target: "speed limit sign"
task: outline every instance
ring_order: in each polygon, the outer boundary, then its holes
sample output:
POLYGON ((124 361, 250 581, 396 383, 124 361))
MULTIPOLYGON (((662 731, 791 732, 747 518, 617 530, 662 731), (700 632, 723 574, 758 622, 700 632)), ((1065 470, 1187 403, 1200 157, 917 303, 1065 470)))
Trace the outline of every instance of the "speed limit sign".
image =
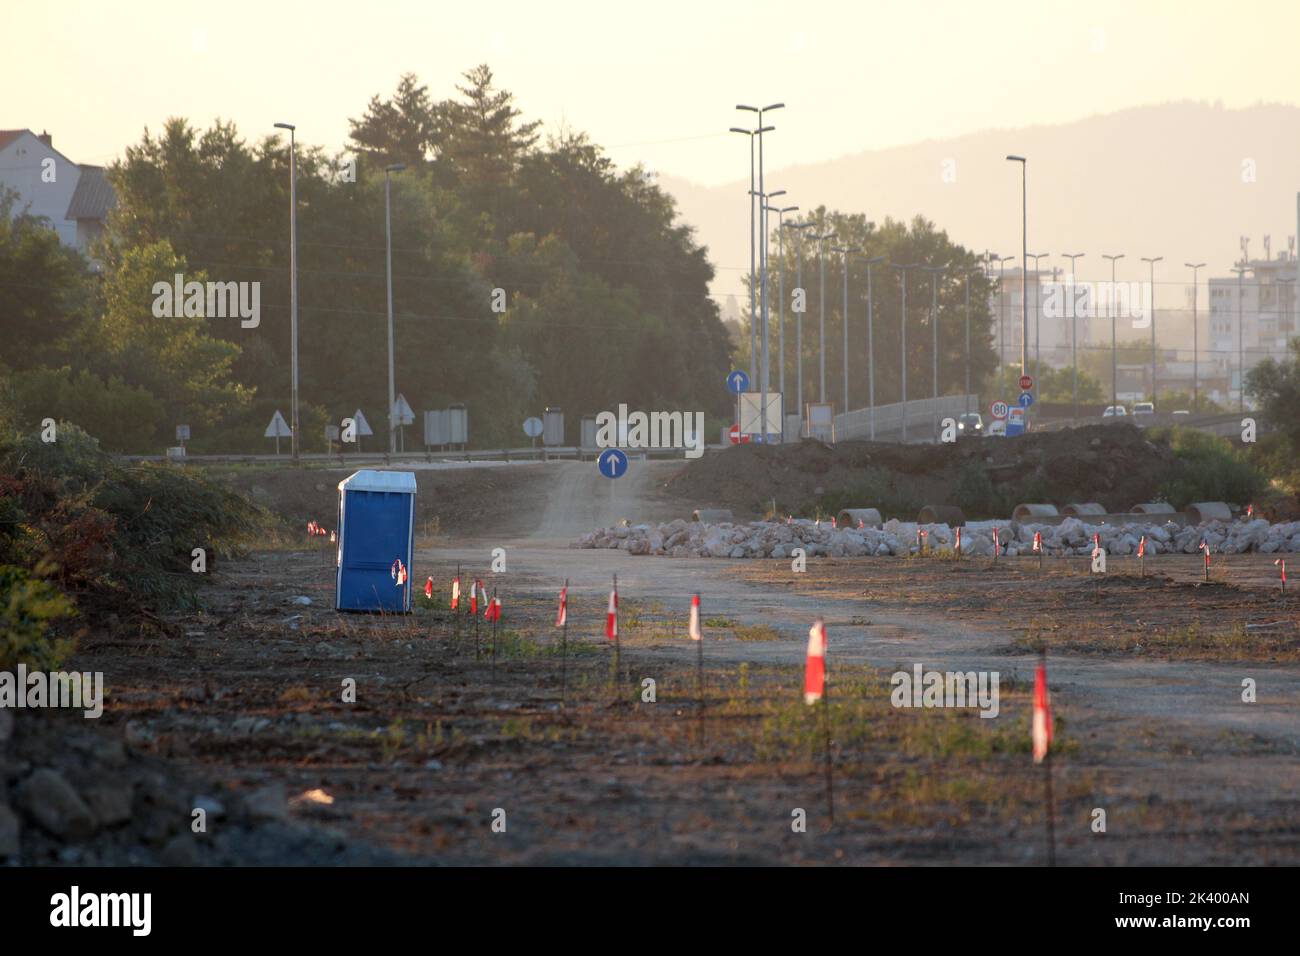
POLYGON ((990 413, 994 419, 1001 420, 1007 417, 1009 409, 1008 404, 1004 401, 999 400, 993 402, 990 408, 990 413))

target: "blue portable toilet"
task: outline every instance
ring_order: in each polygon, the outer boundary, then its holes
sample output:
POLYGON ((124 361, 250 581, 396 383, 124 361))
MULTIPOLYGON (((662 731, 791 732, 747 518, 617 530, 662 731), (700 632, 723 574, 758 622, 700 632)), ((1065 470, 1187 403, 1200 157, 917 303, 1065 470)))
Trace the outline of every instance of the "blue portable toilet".
POLYGON ((404 612, 410 612, 416 482, 413 472, 361 470, 339 483, 338 541, 336 591, 336 610, 404 612), (393 566, 399 559, 407 569, 407 581, 399 586, 393 579, 393 566))

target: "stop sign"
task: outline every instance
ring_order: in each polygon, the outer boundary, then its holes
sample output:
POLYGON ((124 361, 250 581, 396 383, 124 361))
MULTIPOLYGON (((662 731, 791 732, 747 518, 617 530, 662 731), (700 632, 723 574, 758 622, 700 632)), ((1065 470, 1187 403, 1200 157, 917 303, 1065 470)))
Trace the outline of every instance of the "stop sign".
POLYGON ((1033 386, 1033 378, 1027 375, 1022 375, 1019 379, 1019 386, 1022 390, 1029 391, 1033 386))

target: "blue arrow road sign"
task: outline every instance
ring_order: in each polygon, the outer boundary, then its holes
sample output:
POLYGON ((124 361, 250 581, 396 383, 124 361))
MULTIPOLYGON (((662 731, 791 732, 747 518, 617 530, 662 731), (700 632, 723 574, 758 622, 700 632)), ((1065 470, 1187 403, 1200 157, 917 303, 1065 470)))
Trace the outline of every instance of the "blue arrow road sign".
POLYGON ((603 476, 613 479, 619 478, 626 473, 628 466, 628 458, 624 452, 615 448, 610 448, 603 451, 597 459, 598 469, 603 476))
POLYGON ((1022 393, 1017 400, 1021 408, 1028 408, 1034 404, 1034 398, 1032 392, 1027 391, 1022 393))
POLYGON ((749 382, 748 376, 742 370, 735 370, 730 373, 726 380, 728 390, 734 394, 740 394, 748 390, 749 382))

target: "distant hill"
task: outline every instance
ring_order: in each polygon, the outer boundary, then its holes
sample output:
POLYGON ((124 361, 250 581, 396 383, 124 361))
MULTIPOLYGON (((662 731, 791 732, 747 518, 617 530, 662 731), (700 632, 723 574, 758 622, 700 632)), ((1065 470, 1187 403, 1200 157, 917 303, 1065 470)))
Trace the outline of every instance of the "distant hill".
MULTIPOLYGON (((766 170, 767 189, 787 189, 786 203, 864 213, 877 221, 925 215, 965 246, 1007 255, 1020 255, 1020 169, 1003 158, 1010 152, 1029 157, 1029 251, 1053 253, 1042 266, 1069 266, 1061 253, 1086 252, 1079 262, 1080 279, 1108 279, 1110 270, 1101 253, 1126 253, 1116 275, 1133 281, 1148 276, 1141 256, 1164 256, 1157 268, 1157 307, 1183 305, 1190 274, 1184 262, 1207 262, 1200 277, 1225 275, 1239 252, 1239 236, 1249 235, 1251 257, 1263 256, 1263 235, 1270 234, 1275 258, 1297 229, 1297 194, 1300 190, 1300 107, 1272 105, 1227 110, 1215 104, 1186 102, 1136 108, 1062 124, 977 132, 966 136, 856 154, 817 164, 766 170), (1243 182, 1243 169, 1255 179, 1243 182)), ((683 219, 694 226, 718 271, 715 294, 736 292, 749 261, 747 177, 716 187, 702 187, 662 172, 658 183, 677 198, 683 219)), ((869 112, 856 121, 870 123, 869 112)))

